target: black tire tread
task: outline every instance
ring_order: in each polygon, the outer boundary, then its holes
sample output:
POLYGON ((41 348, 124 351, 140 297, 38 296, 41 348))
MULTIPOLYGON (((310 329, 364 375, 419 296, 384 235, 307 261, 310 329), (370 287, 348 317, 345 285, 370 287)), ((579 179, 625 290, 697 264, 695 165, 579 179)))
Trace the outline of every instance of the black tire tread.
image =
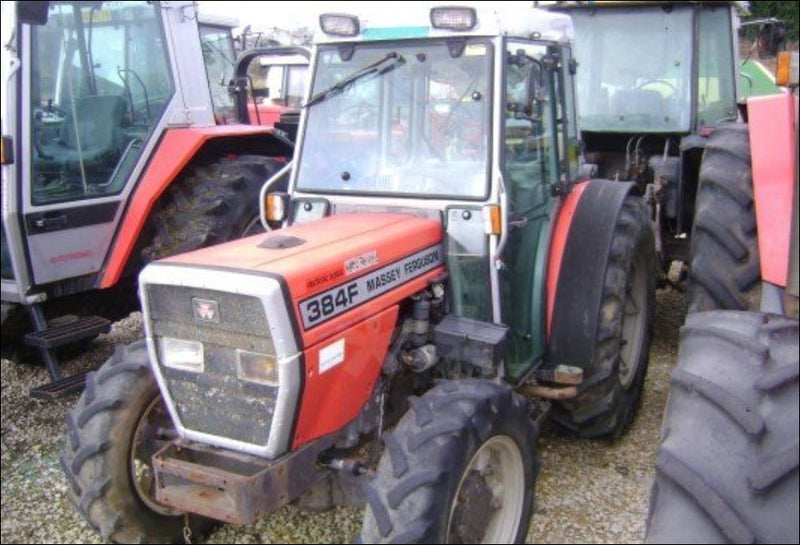
MULTIPOLYGON (((66 419, 68 437, 59 461, 69 484, 68 495, 70 501, 84 518, 106 539, 120 543, 145 542, 182 542, 184 516, 164 516, 151 510, 139 499, 131 485, 128 464, 129 435, 133 432, 133 424, 158 393, 154 378, 148 371, 148 356, 145 342, 141 341, 125 347, 119 347, 101 368, 87 377, 87 387, 74 408, 68 412, 66 419)), ((199 535, 208 523, 207 519, 191 516, 193 533, 199 535)))
POLYGON ((690 270, 687 287, 688 312, 714 310, 757 310, 760 293, 760 263, 757 239, 748 127, 742 123, 727 123, 719 126, 710 136, 703 157, 698 178, 698 186, 695 204, 695 215, 690 248, 690 270))
POLYGON ((259 213, 258 196, 263 183, 282 167, 278 161, 269 157, 253 155, 243 155, 232 158, 222 157, 206 165, 193 168, 173 183, 159 202, 150 220, 154 233, 151 240, 142 250, 143 260, 147 262, 173 255, 228 241, 241 237, 249 224, 259 213))
MULTIPOLYGON (((534 450, 539 428, 528 417, 524 400, 506 387, 485 380, 467 379, 442 383, 411 403, 409 410, 391 433, 383 436, 388 454, 381 458, 375 478, 365 484, 367 505, 360 543, 441 543, 452 493, 462 470, 460 463, 466 454, 489 437, 494 426, 503 426, 521 430, 526 444, 522 449, 526 472, 530 471, 533 488, 539 463, 534 450), (436 414, 437 418, 417 420, 419 412, 425 415, 436 414), (446 412, 436 409, 447 406, 446 412)), ((527 499, 519 540, 525 537, 533 501, 532 496, 527 499)))
POLYGON ((798 350, 798 322, 780 316, 740 311, 714 311, 693 314, 682 331, 678 364, 674 373, 663 423, 662 442, 657 455, 656 477, 652 488, 646 539, 648 543, 707 542, 711 543, 798 542, 798 459, 800 455, 798 444, 798 373, 785 372, 794 366, 798 350), (779 376, 778 381, 766 377, 779 376))

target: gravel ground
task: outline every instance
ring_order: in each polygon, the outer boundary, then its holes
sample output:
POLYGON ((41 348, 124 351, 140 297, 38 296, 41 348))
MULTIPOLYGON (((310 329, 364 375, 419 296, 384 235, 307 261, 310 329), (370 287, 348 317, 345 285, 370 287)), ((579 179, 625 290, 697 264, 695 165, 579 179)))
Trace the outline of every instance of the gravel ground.
MULTIPOLYGON (((672 290, 662 290, 657 293, 656 329, 641 409, 629 433, 617 443, 567 438, 545 429, 539 444, 542 467, 536 490, 537 504, 527 541, 531 543, 642 543, 656 448, 659 443, 660 425, 669 385, 669 372, 677 358, 677 332, 685 313, 683 296, 672 290)), ((65 436, 64 415, 77 399, 77 394, 52 402, 30 399, 27 394, 30 388, 46 382, 47 374, 42 367, 2 359, 2 531, 0 543, 102 543, 99 537, 75 511, 67 500, 67 485, 59 466, 58 458, 65 436)), ((250 525, 241 527, 223 526, 208 538, 208 543, 333 543, 350 542, 360 529, 361 511, 341 507, 325 513, 308 513, 289 506, 250 525)), ((116 344, 131 342, 141 336, 141 316, 135 312, 132 316, 116 323, 111 332, 98 338, 89 352, 64 363, 68 372, 99 366, 110 354, 116 344)))

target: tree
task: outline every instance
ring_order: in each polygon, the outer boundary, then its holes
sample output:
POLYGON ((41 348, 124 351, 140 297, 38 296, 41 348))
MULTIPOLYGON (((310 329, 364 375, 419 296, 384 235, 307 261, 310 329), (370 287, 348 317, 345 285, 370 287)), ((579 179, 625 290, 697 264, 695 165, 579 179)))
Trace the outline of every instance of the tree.
POLYGON ((758 0, 750 2, 750 7, 752 18, 758 19, 759 18, 774 17, 783 21, 786 23, 787 37, 789 42, 797 43, 798 39, 798 34, 800 2, 796 1, 781 1, 758 0))

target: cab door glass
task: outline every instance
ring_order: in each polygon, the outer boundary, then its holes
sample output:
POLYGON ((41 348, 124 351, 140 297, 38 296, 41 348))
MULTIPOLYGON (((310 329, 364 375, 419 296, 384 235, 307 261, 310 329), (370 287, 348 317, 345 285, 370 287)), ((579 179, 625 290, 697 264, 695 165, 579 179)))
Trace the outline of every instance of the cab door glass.
POLYGON ((67 3, 53 2, 46 26, 32 26, 31 89, 31 131, 32 203, 38 205, 100 197, 121 192, 125 183, 174 90, 157 3, 143 2, 67 3))
POLYGON ((563 102, 564 96, 557 92, 558 75, 552 64, 551 51, 543 44, 510 42, 506 50, 504 119, 503 124, 503 177, 508 203, 509 232, 504 257, 505 266, 500 271, 503 322, 510 326, 507 368, 510 377, 520 377, 540 357, 544 346, 541 337, 542 325, 541 252, 547 238, 544 230, 547 226, 552 203, 551 189, 561 178, 560 145, 567 116, 563 102))

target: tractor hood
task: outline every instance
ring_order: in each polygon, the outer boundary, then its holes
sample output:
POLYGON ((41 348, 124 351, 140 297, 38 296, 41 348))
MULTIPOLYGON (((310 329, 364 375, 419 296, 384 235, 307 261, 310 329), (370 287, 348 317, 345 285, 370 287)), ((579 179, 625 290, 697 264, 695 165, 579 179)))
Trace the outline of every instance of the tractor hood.
MULTIPOLYGON (((359 214, 334 215, 318 221, 302 224, 165 259, 157 264, 227 271, 276 278, 288 289, 294 316, 302 332, 306 346, 357 320, 358 316, 343 320, 339 317, 358 307, 371 303, 383 307, 409 295, 409 290, 422 290, 431 278, 444 271, 443 228, 438 221, 400 214, 359 214)), ((220 291, 235 290, 234 286, 219 285, 220 291)))

